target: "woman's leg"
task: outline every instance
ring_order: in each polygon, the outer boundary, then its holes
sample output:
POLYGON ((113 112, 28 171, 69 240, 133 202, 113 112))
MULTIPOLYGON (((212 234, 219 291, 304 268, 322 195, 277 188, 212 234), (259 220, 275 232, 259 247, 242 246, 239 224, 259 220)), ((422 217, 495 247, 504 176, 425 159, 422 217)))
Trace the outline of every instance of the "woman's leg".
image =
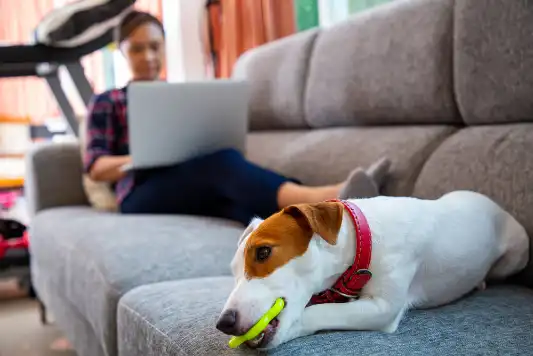
POLYGON ((247 223, 256 215, 265 217, 278 210, 277 193, 280 186, 289 180, 268 170, 263 169, 248 162, 236 150, 222 150, 215 153, 199 157, 185 162, 175 166, 155 169, 138 173, 135 187, 122 203, 120 208, 122 213, 169 214, 189 214, 222 217, 247 223))
POLYGON ((206 170, 205 174, 215 177, 213 181, 213 190, 218 191, 216 195, 228 202, 230 206, 236 206, 246 212, 244 220, 248 221, 255 216, 265 218, 282 208, 292 204, 317 202, 337 197, 344 183, 329 186, 313 187, 300 185, 296 180, 285 177, 270 170, 261 167, 247 160, 237 150, 222 150, 213 155, 205 157, 203 164, 206 170))
POLYGON ((237 150, 222 150, 215 153, 196 158, 173 167, 154 170, 144 174, 146 177, 140 179, 137 185, 121 205, 121 212, 126 213, 195 214, 222 217, 239 221, 246 224, 255 216, 265 218, 282 208, 292 204, 317 202, 337 198, 345 185, 345 182, 330 186, 314 187, 303 186, 292 180, 247 161, 237 150))
POLYGON ((128 196, 124 199, 120 205, 120 212, 126 214, 198 214, 202 212, 201 206, 209 207, 211 194, 203 183, 200 176, 196 176, 194 170, 187 171, 180 169, 180 165, 173 167, 169 167, 145 170, 135 172, 135 186, 128 196))

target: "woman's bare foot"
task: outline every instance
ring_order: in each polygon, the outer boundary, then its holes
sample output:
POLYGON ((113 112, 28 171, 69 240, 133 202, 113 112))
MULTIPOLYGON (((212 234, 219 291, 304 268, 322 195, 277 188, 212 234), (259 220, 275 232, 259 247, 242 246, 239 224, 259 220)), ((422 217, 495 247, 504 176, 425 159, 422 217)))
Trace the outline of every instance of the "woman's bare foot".
POLYGON ((58 338, 60 339, 56 339, 50 346, 50 349, 56 351, 62 351, 73 350, 73 348, 70 343, 66 338, 58 338))

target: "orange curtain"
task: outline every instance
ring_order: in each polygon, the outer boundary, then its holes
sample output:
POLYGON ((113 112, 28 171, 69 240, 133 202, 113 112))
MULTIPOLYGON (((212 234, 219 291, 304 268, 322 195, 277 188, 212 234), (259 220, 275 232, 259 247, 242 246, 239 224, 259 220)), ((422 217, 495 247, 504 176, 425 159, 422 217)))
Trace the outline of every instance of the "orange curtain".
MULTIPOLYGON (((0 78, 0 114, 19 117, 29 117, 34 122, 41 122, 46 116, 57 114, 57 108, 45 81, 34 77, 22 78, 0 78)), ((0 45, 9 45, 25 43, 30 41, 33 30, 39 21, 53 6, 54 0, 0 0, 0 45)))
MULTIPOLYGON (((247 50, 278 39, 295 33, 296 29, 295 23, 293 2, 288 0, 212 0, 205 21, 208 21, 209 32, 203 41, 208 43, 205 50, 213 53, 216 61, 210 63, 214 68, 215 77, 227 78, 231 76, 233 66, 240 55, 247 50)), ((207 56, 211 58, 211 53, 207 56)))
MULTIPOLYGON (((34 125, 40 125, 47 119, 61 116, 61 113, 53 96, 49 89, 45 80, 34 77, 26 77, 22 78, 0 78, 0 115, 6 115, 20 117, 29 117, 34 125)), ((30 42, 33 31, 42 18, 55 7, 61 6, 76 0, 0 0, 0 45, 21 44, 30 42)), ((102 53, 98 51, 83 58, 82 61, 87 77, 93 86, 95 92, 99 92, 105 89, 105 82, 102 53)), ((162 0, 137 0, 136 8, 150 12, 161 19, 162 12, 162 0)), ((71 92, 66 94, 70 96, 71 92)))

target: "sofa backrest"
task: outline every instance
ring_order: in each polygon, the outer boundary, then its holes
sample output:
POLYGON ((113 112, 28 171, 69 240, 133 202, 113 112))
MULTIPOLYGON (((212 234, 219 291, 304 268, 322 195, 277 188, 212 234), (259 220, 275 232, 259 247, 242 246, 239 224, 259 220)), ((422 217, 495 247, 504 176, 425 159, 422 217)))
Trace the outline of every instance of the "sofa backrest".
POLYGON ((452 72, 453 0, 413 0, 409 1, 394 1, 373 11, 368 11, 324 31, 316 39, 313 54, 310 61, 305 100, 305 117, 312 127, 394 124, 460 123, 453 97, 452 72))
POLYGON ((274 129, 288 129, 309 128, 304 113, 304 101, 309 62, 316 38, 320 31, 316 29, 297 34, 259 47, 245 53, 238 59, 233 72, 233 78, 244 78, 249 80, 252 86, 250 109, 250 126, 251 130, 274 129))
POLYGON ((533 121, 533 1, 469 0, 456 0, 455 4, 454 39, 454 79, 456 96, 461 115, 468 125, 485 124, 510 123, 533 121))
POLYGON ((242 56, 235 66, 235 77, 248 77, 253 86, 250 120, 251 130, 390 124, 426 124, 435 123, 454 124, 461 123, 453 93, 453 0, 398 0, 354 16, 348 20, 328 28, 307 31, 252 50, 242 56))
POLYGON ((332 27, 304 32, 249 51, 240 58, 235 67, 235 76, 250 78, 253 88, 250 118, 250 130, 309 128, 320 128, 338 126, 401 124, 440 124, 465 125, 530 121, 533 116, 533 3, 528 1, 473 0, 397 0, 361 13, 332 27))

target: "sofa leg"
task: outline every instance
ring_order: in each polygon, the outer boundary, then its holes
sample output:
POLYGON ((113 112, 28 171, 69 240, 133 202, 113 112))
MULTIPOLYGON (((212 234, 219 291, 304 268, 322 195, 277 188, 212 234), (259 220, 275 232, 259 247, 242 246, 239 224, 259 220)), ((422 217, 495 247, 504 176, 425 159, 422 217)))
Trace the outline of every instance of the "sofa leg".
POLYGON ((47 319, 46 306, 42 302, 41 300, 37 298, 39 307, 39 311, 41 323, 44 325, 46 325, 48 324, 47 319))
POLYGON ((47 317, 46 307, 42 301, 41 301, 33 287, 33 285, 30 281, 29 285, 28 292, 30 298, 35 299, 38 303, 39 312, 40 320, 43 325, 47 325, 48 324, 47 317))
POLYGON ((38 301, 38 298, 34 288, 33 289, 33 285, 30 280, 30 282, 28 288, 28 294, 29 298, 33 299, 37 299, 38 301))

